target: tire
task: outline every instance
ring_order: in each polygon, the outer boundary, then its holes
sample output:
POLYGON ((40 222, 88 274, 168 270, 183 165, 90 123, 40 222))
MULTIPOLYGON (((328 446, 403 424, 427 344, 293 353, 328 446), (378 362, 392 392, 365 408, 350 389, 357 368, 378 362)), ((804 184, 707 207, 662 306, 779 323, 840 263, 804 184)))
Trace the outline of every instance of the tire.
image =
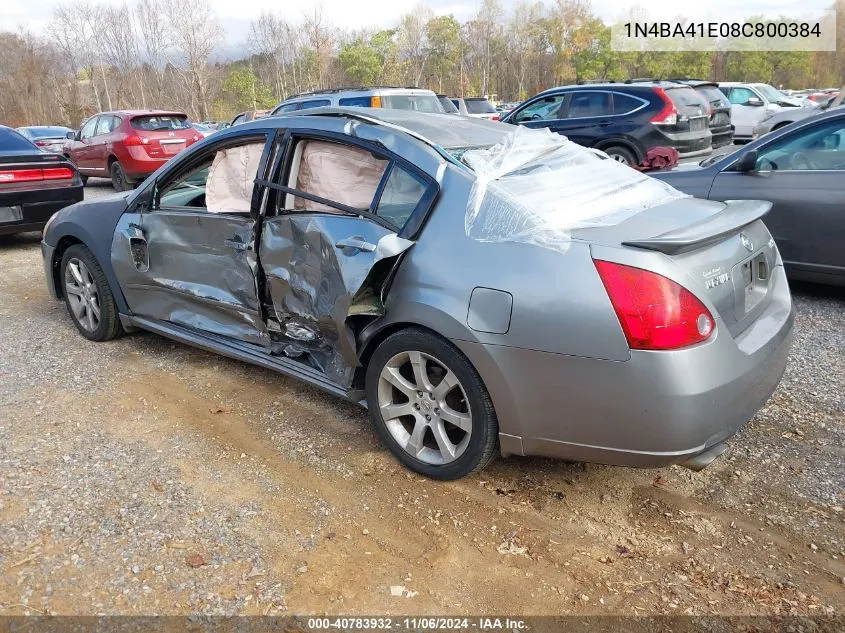
POLYGON ((370 418, 378 434, 397 459, 409 469, 433 479, 454 480, 481 470, 495 457, 498 446, 498 422, 490 396, 476 371, 463 354, 449 342, 427 331, 414 328, 396 332, 384 340, 374 352, 367 367, 366 390, 370 418), (425 378, 420 380, 413 364, 425 369, 425 378))
POLYGON ((614 160, 632 167, 637 164, 636 158, 631 151, 624 147, 620 146, 610 146, 601 150, 614 160))
POLYGON ((88 176, 80 174, 81 181, 84 187, 85 186, 86 186, 88 182, 88 176))
POLYGON ((117 307, 105 276, 95 257, 88 248, 80 244, 75 244, 64 252, 60 267, 60 276, 65 303, 72 320, 79 331, 88 340, 101 342, 113 339, 121 335, 123 331, 119 318, 117 307), (99 308, 99 316, 95 313, 99 308))
POLYGON ((116 191, 121 192, 129 190, 133 188, 134 184, 130 179, 128 179, 119 161, 116 160, 110 164, 110 174, 113 187, 116 191))

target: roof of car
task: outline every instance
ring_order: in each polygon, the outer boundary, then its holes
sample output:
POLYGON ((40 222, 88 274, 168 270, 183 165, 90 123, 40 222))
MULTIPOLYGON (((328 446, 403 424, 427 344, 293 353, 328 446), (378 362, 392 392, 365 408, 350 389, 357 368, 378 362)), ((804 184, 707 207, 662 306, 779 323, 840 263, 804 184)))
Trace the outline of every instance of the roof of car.
POLYGON ((410 110, 379 108, 345 107, 323 107, 289 113, 260 121, 265 123, 275 118, 280 119, 287 117, 323 117, 328 116, 367 120, 375 124, 382 124, 399 127, 401 131, 407 131, 445 149, 469 147, 488 147, 500 142, 512 130, 506 125, 484 119, 457 117, 453 114, 441 113, 425 113, 410 110))
POLYGON ((425 95, 434 94, 432 90, 417 87, 387 86, 371 86, 369 87, 349 87, 326 89, 320 89, 294 94, 285 99, 280 103, 285 103, 290 101, 346 93, 366 93, 377 92, 385 94, 416 94, 425 95))
POLYGON ((186 113, 174 110, 160 110, 139 109, 135 110, 117 110, 100 112, 91 116, 104 115, 142 116, 145 115, 149 116, 152 115, 172 115, 187 116, 186 113))

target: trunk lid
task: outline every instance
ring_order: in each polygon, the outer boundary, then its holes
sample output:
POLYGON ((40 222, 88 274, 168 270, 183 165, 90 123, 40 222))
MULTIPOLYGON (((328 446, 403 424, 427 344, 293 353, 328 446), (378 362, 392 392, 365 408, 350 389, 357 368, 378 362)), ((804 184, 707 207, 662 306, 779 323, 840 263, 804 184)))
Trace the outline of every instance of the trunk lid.
POLYGON ((694 285, 682 284, 701 298, 711 302, 723 323, 734 337, 745 330, 756 318, 768 302, 773 270, 779 259, 774 241, 761 219, 771 209, 771 203, 760 201, 728 201, 724 203, 689 198, 657 206, 642 212, 615 226, 584 229, 573 232, 573 236, 598 244, 634 248, 661 254, 669 258, 692 279, 694 285))
POLYGON ((140 141, 138 145, 144 148, 150 158, 167 159, 175 155, 201 138, 198 132, 191 127, 187 120, 187 116, 182 114, 158 114, 136 116, 131 119, 130 124, 140 141))

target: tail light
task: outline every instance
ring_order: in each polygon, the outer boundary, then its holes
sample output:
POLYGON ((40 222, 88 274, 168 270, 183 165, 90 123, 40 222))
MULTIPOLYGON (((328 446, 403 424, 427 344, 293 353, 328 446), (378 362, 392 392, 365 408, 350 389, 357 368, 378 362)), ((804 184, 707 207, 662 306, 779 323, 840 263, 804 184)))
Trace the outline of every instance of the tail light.
POLYGON ((38 147, 45 147, 51 145, 50 141, 41 140, 37 140, 33 143, 38 147))
POLYGON ((711 336, 715 328, 713 316, 700 300, 688 290, 672 280, 651 271, 595 259, 595 265, 619 320, 630 348, 645 350, 670 350, 684 348, 704 341, 711 336))
POLYGON ((72 169, 65 167, 52 167, 50 168, 35 168, 15 170, 0 170, 0 184, 15 183, 13 184, 22 183, 35 182, 47 180, 68 180, 74 178, 74 173, 72 169))
POLYGON ((490 120, 494 121, 498 121, 500 120, 500 116, 498 114, 491 116, 490 120))
POLYGON ((677 108, 668 96, 663 88, 659 87, 653 87, 655 93, 660 97, 664 104, 662 108, 655 116, 650 119, 650 122, 656 124, 669 125, 673 125, 677 124, 677 119, 678 115, 677 108))
POLYGON ((380 108, 381 106, 381 101, 380 96, 376 95, 370 97, 370 107, 376 108, 380 108))
POLYGON ((138 146, 145 145, 149 144, 150 140, 148 138, 135 135, 132 135, 125 137, 124 142, 125 146, 138 146))

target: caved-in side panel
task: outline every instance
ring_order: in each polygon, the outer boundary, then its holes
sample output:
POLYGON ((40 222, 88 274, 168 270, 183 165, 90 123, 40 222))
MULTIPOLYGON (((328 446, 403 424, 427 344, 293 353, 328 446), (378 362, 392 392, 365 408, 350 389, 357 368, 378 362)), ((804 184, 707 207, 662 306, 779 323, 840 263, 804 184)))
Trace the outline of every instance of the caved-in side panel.
POLYGON ((114 267, 130 309, 136 315, 166 321, 260 345, 269 346, 270 340, 261 316, 256 280, 255 223, 251 218, 195 213, 162 211, 143 215, 127 214, 121 219, 115 234, 112 251, 114 267), (148 261, 148 270, 144 264, 141 251, 145 247, 148 261))
POLYGON ((265 221, 258 254, 266 279, 266 298, 272 307, 271 316, 278 324, 271 324, 271 334, 274 340, 274 352, 305 360, 324 372, 329 379, 344 387, 350 386, 358 360, 355 335, 348 322, 350 316, 378 316, 384 313, 380 293, 383 276, 372 274, 378 263, 393 260, 413 244, 379 225, 359 217, 318 214, 292 213, 265 221))

